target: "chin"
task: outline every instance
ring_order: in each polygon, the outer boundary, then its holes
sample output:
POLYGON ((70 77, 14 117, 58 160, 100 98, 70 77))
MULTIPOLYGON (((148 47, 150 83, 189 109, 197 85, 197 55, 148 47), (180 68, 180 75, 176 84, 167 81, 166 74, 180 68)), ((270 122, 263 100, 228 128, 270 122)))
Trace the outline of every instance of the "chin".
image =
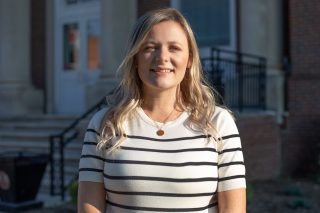
POLYGON ((177 85, 172 86, 171 84, 171 86, 167 85, 159 85, 154 88, 161 91, 162 89, 163 91, 168 90, 172 90, 177 88, 177 85))

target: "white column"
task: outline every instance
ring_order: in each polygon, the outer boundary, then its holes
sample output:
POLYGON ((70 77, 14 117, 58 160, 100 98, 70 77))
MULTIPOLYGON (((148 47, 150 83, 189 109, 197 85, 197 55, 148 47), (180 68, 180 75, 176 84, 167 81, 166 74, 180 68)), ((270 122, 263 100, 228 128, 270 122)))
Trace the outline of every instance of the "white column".
POLYGON ((272 89, 267 90, 267 105, 271 107, 276 110, 277 118, 278 122, 282 123, 283 116, 284 110, 284 71, 282 70, 283 42, 283 22, 282 5, 282 1, 276 0, 268 0, 268 24, 267 37, 268 39, 266 43, 267 45, 267 57, 269 61, 268 64, 269 66, 267 78, 267 88, 268 86, 272 89))
POLYGON ((42 94, 34 90, 31 85, 30 58, 30 7, 30 1, 10 0, 0 0, 0 45, 1 43, 0 53, 0 116, 23 114, 37 112, 41 112, 42 102, 42 94))
POLYGON ((278 111, 278 120, 280 121, 283 111, 284 106, 283 85, 283 72, 281 69, 283 45, 282 42, 282 1, 274 0, 242 0, 240 4, 240 38, 240 51, 259 55, 267 58, 268 63, 267 76, 267 108, 278 111))
POLYGON ((136 20, 136 1, 118 0, 103 0, 102 3, 102 42, 102 61, 103 77, 113 77, 116 70, 123 59, 127 42, 131 29, 136 20))
POLYGON ((95 103, 99 99, 101 98, 116 86, 115 72, 123 59, 126 48, 127 42, 131 29, 134 24, 136 20, 137 13, 136 4, 137 6, 136 0, 101 0, 101 13, 102 33, 101 37, 102 41, 101 53, 102 63, 102 72, 99 80, 97 84, 89 88, 87 95, 87 99, 88 107, 95 103))

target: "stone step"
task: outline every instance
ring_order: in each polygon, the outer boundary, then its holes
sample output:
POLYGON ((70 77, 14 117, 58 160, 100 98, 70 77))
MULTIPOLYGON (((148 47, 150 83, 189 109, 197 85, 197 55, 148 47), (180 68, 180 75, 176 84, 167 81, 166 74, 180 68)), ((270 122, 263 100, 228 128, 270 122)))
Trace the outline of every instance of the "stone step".
MULTIPOLYGON (((36 141, 38 142, 30 141, 23 141, 25 142, 17 141, 1 141, 0 144, 0 153, 6 152, 19 151, 23 152, 42 153, 50 153, 50 147, 49 142, 42 142, 36 141)), ((65 148, 65 156, 68 158, 74 158, 79 156, 81 152, 82 148, 82 143, 77 142, 79 141, 75 141, 68 144, 65 148)), ((56 153, 60 152, 57 150, 55 150, 55 154, 56 153)))
MULTIPOLYGON (((13 152, 19 151, 24 152, 37 153, 41 154, 50 152, 49 147, 50 149, 49 137, 50 135, 60 133, 73 122, 73 116, 64 116, 48 115, 44 116, 40 116, 32 116, 0 118, 0 155, 4 153, 12 151, 13 152)), ((80 157, 82 148, 83 134, 80 133, 78 137, 66 146, 64 153, 65 161, 64 160, 65 184, 69 184, 71 179, 72 180, 77 177, 80 157)), ((38 197, 51 197, 50 192, 50 164, 48 164, 44 175, 38 195, 38 197)), ((79 123, 79 129, 82 130, 87 126, 88 120, 84 120, 79 123)), ((55 169, 55 174, 56 178, 59 178, 59 168, 56 164, 55 169)), ((59 160, 59 152, 56 145, 55 160, 59 160)), ((54 202, 59 202, 61 197, 55 196, 54 202)), ((68 198, 68 191, 66 191, 66 195, 68 198)), ((68 134, 69 137, 74 131, 68 134)), ((55 143, 58 143, 57 139, 55 143)), ((49 198, 45 198, 46 201, 49 198)))
POLYGON ((16 122, 10 121, 12 122, 0 122, 0 126, 1 130, 12 131, 20 131, 24 130, 33 131, 50 131, 55 133, 59 133, 64 129, 68 127, 71 123, 72 122, 61 122, 57 121, 53 122, 42 122, 40 125, 39 122, 29 122, 25 121, 21 122, 16 122))
MULTIPOLYGON (((65 203, 69 203, 71 199, 71 198, 67 193, 64 201, 62 201, 60 196, 56 195, 57 196, 52 196, 48 193, 50 192, 39 192, 37 195, 36 200, 44 201, 44 207, 53 207, 63 205, 65 203)), ((47 212, 56 212, 52 210, 47 212)))
POLYGON ((3 116, 3 114, 0 118, 0 122, 3 121, 16 121, 14 122, 26 121, 30 122, 37 121, 72 121, 78 118, 76 117, 78 116, 66 115, 47 114, 33 115, 32 115, 26 114, 28 115, 18 116, 3 116))
MULTIPOLYGON (((81 150, 78 151, 78 152, 66 150, 64 153, 64 160, 65 164, 78 164, 79 160, 81 156, 81 150)), ((30 150, 23 149, 17 150, 18 149, 14 150, 13 149, 11 150, 7 150, 3 151, 3 149, 0 153, 0 157, 2 153, 3 154, 7 154, 10 152, 16 153, 18 151, 22 153, 43 154, 46 153, 50 154, 49 153, 49 152, 45 150, 44 149, 41 153, 40 151, 38 152, 30 149, 30 150)), ((57 152, 55 156, 55 161, 59 161, 60 160, 59 155, 57 152)))
MULTIPOLYGON (((0 130, 0 141, 14 141, 12 140, 19 141, 49 141, 49 136, 61 132, 43 131, 25 131, 27 130, 21 131, 12 131, 0 130)), ((75 132, 71 132, 66 135, 66 137, 72 136, 71 135, 75 132)))
MULTIPOLYGON (((65 166, 65 174, 64 179, 66 188, 73 180, 77 180, 78 170, 78 163, 77 166, 65 166)), ((39 191, 49 193, 50 191, 50 184, 51 180, 50 171, 49 165, 42 179, 41 185, 39 191)), ((55 178, 56 180, 60 180, 60 176, 59 173, 55 173, 55 178)))

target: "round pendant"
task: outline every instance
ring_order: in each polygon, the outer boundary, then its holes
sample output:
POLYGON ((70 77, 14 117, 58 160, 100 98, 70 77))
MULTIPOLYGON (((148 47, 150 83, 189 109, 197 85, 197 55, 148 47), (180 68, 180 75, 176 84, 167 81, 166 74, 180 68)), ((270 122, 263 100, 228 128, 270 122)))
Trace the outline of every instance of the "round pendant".
POLYGON ((160 129, 156 132, 158 136, 163 136, 164 135, 164 131, 160 129))

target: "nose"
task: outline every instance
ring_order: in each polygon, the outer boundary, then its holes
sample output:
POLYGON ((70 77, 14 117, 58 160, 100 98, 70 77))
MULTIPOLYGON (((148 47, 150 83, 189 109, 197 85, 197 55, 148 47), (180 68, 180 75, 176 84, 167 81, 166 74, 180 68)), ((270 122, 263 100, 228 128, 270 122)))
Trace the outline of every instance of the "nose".
POLYGON ((169 54, 168 50, 165 49, 167 48, 162 47, 160 49, 159 47, 157 53, 156 57, 156 61, 161 62, 168 62, 169 60, 169 54))

